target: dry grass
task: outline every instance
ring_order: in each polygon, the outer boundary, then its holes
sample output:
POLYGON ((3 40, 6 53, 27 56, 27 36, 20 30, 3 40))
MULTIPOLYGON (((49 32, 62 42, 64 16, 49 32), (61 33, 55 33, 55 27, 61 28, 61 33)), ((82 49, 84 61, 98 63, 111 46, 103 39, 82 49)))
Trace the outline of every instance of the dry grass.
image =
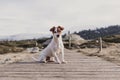
POLYGON ((113 46, 110 46, 106 48, 103 48, 102 52, 99 53, 98 51, 100 50, 97 48, 86 48, 78 50, 78 52, 80 52, 88 56, 96 56, 111 62, 113 62, 119 65, 120 65, 120 44, 113 44, 113 46))
MULTIPOLYGON (((12 52, 15 53, 13 52, 17 53, 15 52, 21 52, 25 50, 26 48, 35 47, 36 45, 36 41, 32 40, 23 40, 19 41, 0 41, 0 54, 8 53, 12 52)), ((39 45, 37 46, 41 48, 42 47, 41 44, 37 44, 39 45)))
POLYGON ((109 42, 116 43, 120 43, 120 35, 110 35, 112 36, 107 36, 103 38, 104 41, 109 42))

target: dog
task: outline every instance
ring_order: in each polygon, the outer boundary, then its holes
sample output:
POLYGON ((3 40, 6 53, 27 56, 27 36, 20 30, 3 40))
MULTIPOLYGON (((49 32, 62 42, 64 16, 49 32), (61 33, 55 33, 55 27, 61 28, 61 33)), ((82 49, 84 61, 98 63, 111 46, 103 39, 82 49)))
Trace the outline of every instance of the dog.
POLYGON ((39 61, 41 63, 47 63, 45 62, 50 61, 50 58, 53 58, 53 61, 58 64, 65 63, 66 63, 65 59, 64 58, 64 47, 62 39, 62 32, 64 29, 64 28, 60 26, 56 27, 55 26, 51 28, 50 31, 52 32, 53 36, 52 40, 51 41, 47 47, 41 51, 41 52, 38 59, 37 59, 33 57, 32 57, 35 61, 39 61), (61 53, 61 62, 60 60, 57 54, 58 54, 61 53))

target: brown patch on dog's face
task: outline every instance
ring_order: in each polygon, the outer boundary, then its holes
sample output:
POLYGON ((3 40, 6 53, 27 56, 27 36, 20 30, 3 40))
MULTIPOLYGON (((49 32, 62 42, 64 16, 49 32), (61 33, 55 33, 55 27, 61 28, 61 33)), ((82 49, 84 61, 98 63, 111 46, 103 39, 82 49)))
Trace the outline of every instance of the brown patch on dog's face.
POLYGON ((60 26, 56 27, 55 26, 50 29, 50 30, 53 34, 56 33, 61 33, 62 30, 63 32, 64 28, 60 26))
POLYGON ((65 29, 61 26, 58 26, 58 28, 62 31, 65 29))
POLYGON ((50 30, 53 34, 55 30, 55 26, 54 26, 50 29, 50 30))

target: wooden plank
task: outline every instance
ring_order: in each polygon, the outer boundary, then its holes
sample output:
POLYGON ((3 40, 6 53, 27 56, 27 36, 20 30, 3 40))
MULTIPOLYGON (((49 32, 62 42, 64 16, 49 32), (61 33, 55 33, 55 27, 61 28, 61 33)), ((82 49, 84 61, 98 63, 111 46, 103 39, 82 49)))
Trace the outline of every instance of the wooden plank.
POLYGON ((66 50, 65 53, 66 60, 69 62, 66 64, 56 64, 52 63, 44 64, 37 63, 32 61, 32 59, 23 62, 13 63, 15 64, 1 65, 0 68, 0 80, 40 80, 38 79, 43 80, 119 80, 120 78, 120 66, 118 66, 115 64, 111 63, 107 61, 105 61, 97 57, 89 57, 82 54, 75 52, 77 51, 72 51, 66 50))

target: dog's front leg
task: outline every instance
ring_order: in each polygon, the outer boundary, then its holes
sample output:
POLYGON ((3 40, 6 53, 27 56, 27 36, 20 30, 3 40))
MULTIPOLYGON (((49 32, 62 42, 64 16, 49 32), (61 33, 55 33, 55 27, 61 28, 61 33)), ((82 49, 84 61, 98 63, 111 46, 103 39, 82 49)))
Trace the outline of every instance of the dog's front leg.
POLYGON ((61 64, 61 62, 58 57, 56 53, 54 51, 53 55, 54 54, 55 61, 57 64, 61 64))
POLYGON ((62 63, 67 63, 64 58, 64 48, 60 51, 62 52, 61 56, 62 54, 62 63))

